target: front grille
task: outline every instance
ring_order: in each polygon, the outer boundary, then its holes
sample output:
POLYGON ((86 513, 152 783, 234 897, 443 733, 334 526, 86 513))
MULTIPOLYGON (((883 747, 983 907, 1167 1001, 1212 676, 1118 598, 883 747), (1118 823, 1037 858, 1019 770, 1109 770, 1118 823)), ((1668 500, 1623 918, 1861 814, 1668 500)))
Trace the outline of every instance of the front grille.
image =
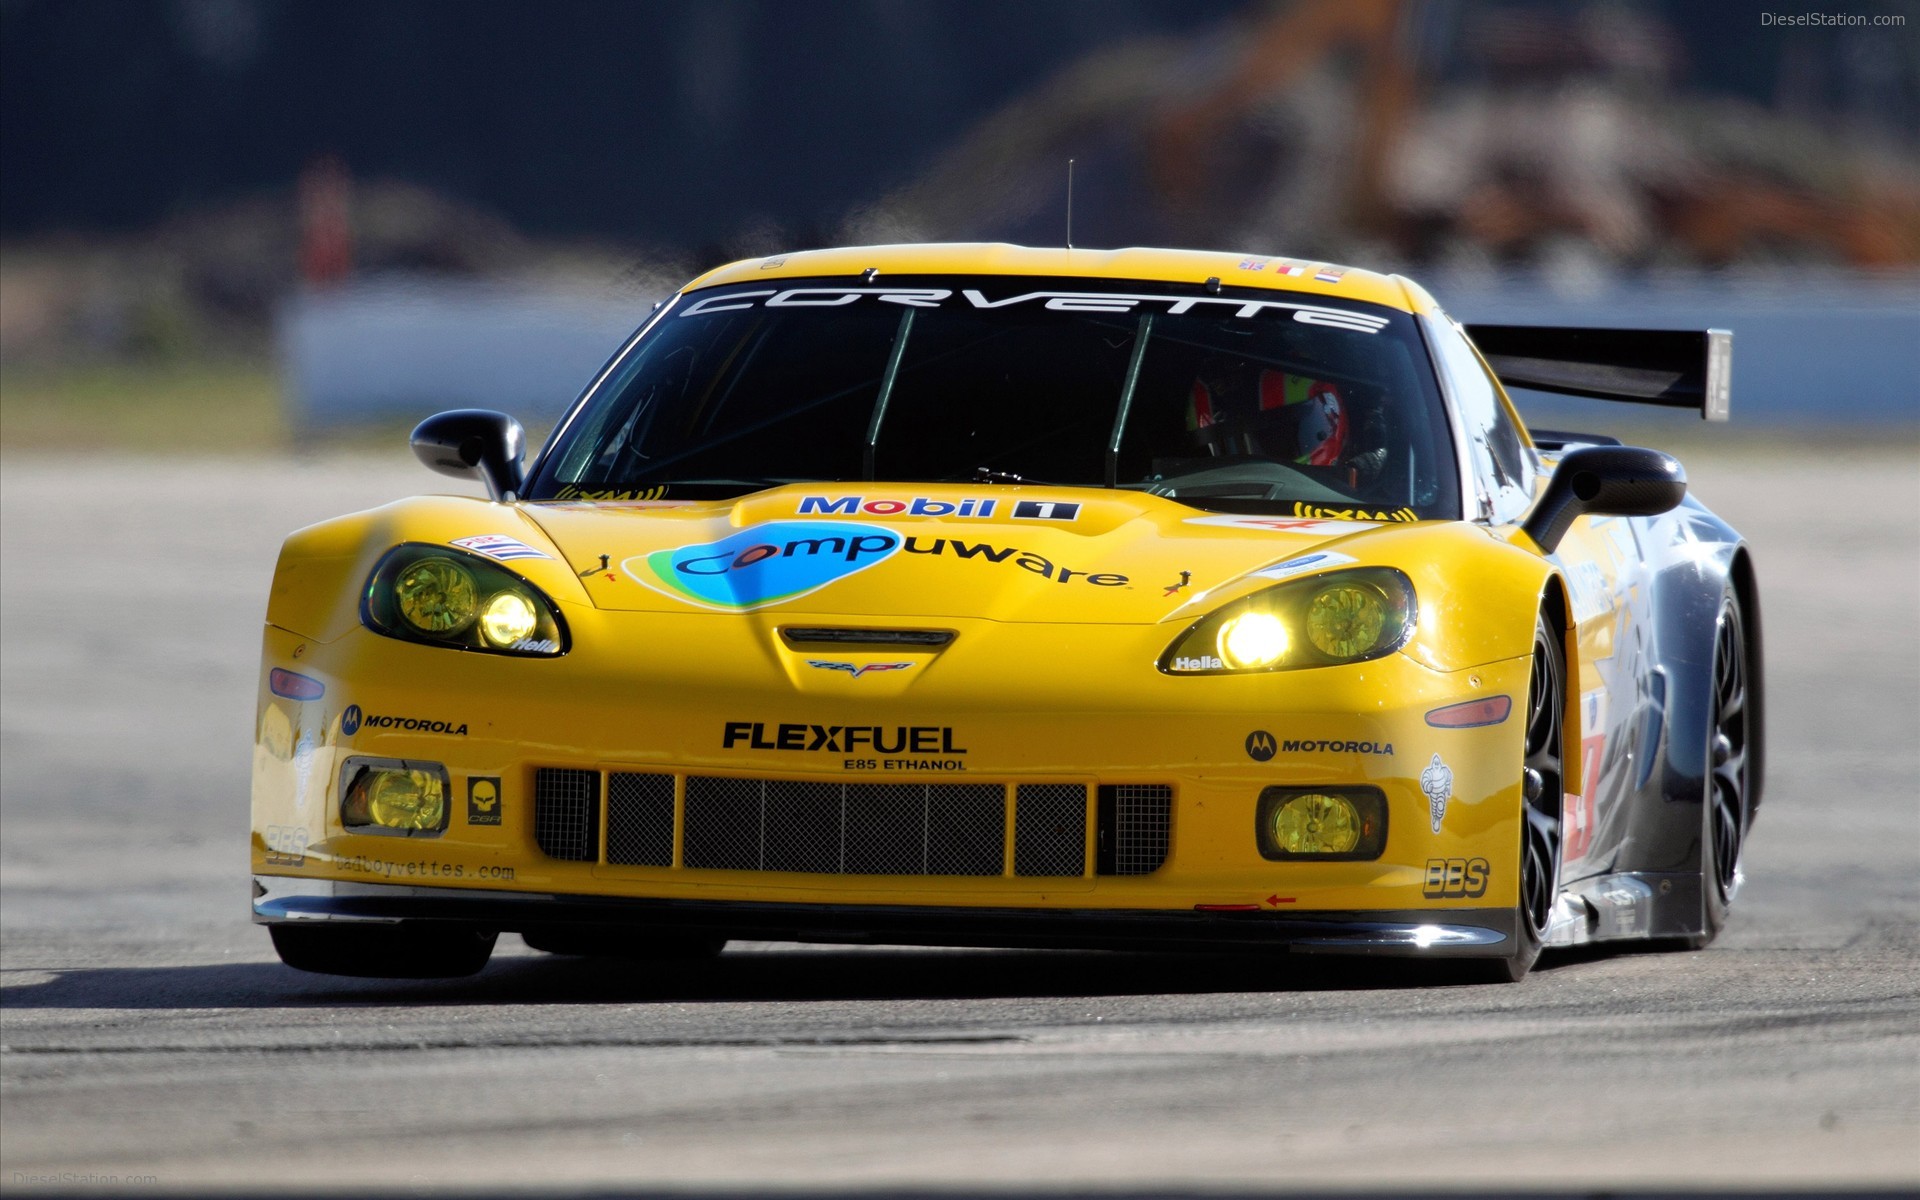
MULTIPOLYGON (((678 835, 681 866, 692 869, 789 872, 832 875, 993 876, 1002 874, 1007 862, 1006 784, 875 783, 687 777, 679 827, 676 831, 676 774, 614 771, 606 775, 606 837, 602 846, 599 770, 542 767, 535 772, 534 829, 537 846, 551 858, 628 867, 673 868, 678 835)), ((1074 878, 1086 875, 1089 788, 1082 784, 1022 783, 1014 787, 1013 875, 1030 878, 1074 878)), ((1167 785, 1100 785, 1095 816, 1095 874, 1143 876, 1161 868, 1169 851, 1173 789, 1167 785)))
POLYGON ((669 774, 646 774, 615 772, 608 777, 607 860, 611 865, 672 866, 674 844, 674 776, 669 774))
POLYGON ((687 868, 791 871, 826 874, 997 875, 1003 870, 1005 829, 1004 788, 997 784, 862 784, 695 777, 687 778, 683 859, 687 868))
POLYGON ((1076 877, 1084 874, 1085 860, 1087 788, 1083 785, 1027 784, 1017 787, 1015 846, 1015 874, 1021 876, 1052 877, 1076 877))
POLYGON ((1099 790, 1098 832, 1100 856, 1096 871, 1104 875, 1149 875, 1164 864, 1169 848, 1171 826, 1172 788, 1167 785, 1104 785, 1099 790))
POLYGON ((536 771, 534 815, 536 845, 552 858, 575 861, 595 861, 598 857, 599 772, 592 770, 541 768, 536 771))

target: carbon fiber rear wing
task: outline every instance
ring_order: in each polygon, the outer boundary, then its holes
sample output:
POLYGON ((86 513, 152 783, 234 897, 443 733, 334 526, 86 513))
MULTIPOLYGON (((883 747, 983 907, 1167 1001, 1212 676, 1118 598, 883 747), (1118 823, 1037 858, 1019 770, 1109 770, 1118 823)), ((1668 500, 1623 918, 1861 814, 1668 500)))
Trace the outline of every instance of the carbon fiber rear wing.
POLYGON ((1464 327, 1503 385, 1603 399, 1699 409, 1704 420, 1725 421, 1730 415, 1731 331, 1637 330, 1531 326, 1469 325, 1464 327))

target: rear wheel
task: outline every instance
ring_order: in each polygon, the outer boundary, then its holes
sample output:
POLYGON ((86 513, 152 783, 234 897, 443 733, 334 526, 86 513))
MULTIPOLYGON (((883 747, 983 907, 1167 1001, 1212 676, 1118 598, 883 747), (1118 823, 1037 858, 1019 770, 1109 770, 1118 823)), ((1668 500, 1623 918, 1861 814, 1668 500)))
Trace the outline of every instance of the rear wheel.
POLYGON ((275 949, 283 963, 298 970, 324 974, 376 978, 445 978, 471 976, 487 964, 497 936, 494 931, 455 926, 316 924, 276 924, 268 927, 275 949))
POLYGON ((1701 949, 1712 942, 1725 923, 1739 882, 1741 857, 1750 823, 1750 662, 1742 611, 1737 597, 1729 591, 1723 602, 1716 629, 1709 731, 1706 753, 1701 850, 1702 932, 1680 940, 1687 949, 1701 949))
POLYGON ((1530 971, 1541 951, 1558 896, 1564 785, 1563 773, 1565 689, 1564 650, 1543 613, 1536 622, 1525 726, 1521 775, 1523 803, 1519 853, 1519 897, 1514 916, 1515 945, 1508 957, 1483 961, 1484 974, 1493 981, 1518 982, 1530 971))
POLYGON ((725 947, 726 939, 693 935, 664 935, 640 933, 626 930, 605 930, 589 927, 545 926, 521 930, 522 941, 535 950, 556 955, 666 960, 697 960, 717 956, 725 947))

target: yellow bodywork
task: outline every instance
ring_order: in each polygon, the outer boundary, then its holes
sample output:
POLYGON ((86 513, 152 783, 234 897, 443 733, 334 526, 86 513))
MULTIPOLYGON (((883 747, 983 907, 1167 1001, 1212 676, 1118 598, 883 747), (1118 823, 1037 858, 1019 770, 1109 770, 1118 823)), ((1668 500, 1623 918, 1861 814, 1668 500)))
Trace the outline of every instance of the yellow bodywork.
MULTIPOLYGON (((591 896, 938 906, 1185 910, 1220 905, 1293 912, 1513 907, 1517 903, 1521 749, 1534 619, 1542 604, 1563 605, 1554 567, 1510 531, 1465 523, 1220 517, 1140 492, 1060 487, 879 483, 786 486, 723 502, 511 502, 426 496, 327 522, 289 537, 276 569, 265 629, 253 782, 253 873, 264 876, 591 896), (933 781, 1007 786, 1007 851, 1001 876, 875 876, 691 869, 566 861, 546 857, 534 842, 534 773, 552 767, 673 774, 681 804, 687 775, 874 783, 933 781), (1155 664, 1195 620, 1276 580, 1250 575, 1313 549, 1405 571, 1418 599, 1418 630, 1403 650, 1357 665, 1234 675, 1171 676, 1155 664), (491 534, 512 537, 547 556, 501 563, 553 599, 572 637, 569 654, 520 659, 404 642, 364 627, 359 606, 370 572, 390 548, 491 534), (834 521, 914 539, 908 551, 791 599, 735 612, 705 607, 648 582, 647 556, 795 519, 834 521), (1015 787, 1051 783, 1171 785, 1172 828, 1165 864, 1148 875, 1096 875, 1093 804, 1088 803, 1086 873, 1074 879, 1014 875, 1015 787), (1267 861, 1257 849, 1254 807, 1263 787, 1368 784, 1384 790, 1390 812, 1384 854, 1370 862, 1267 861), (443 764, 453 813, 438 837, 349 834, 340 822, 342 761, 356 755, 443 764), (834 660, 911 665, 872 673, 817 669, 778 632, 787 626, 846 625, 953 631, 944 648, 836 649, 834 660), (990 498, 1080 503, 1072 523, 924 514, 990 498), (1427 886, 1430 862, 1477 858, 1491 865, 1484 895, 1436 899, 1427 886), (1426 714, 1447 704, 1510 696, 1513 717, 1479 728, 1434 728, 1426 714), (877 729, 906 743, 899 753, 793 746, 831 727, 877 729), (1451 801, 1436 833, 1420 776, 1438 754, 1452 773, 1451 801), (274 667, 323 683, 320 699, 288 700, 268 687, 274 667), (499 779, 497 806, 476 823, 467 807, 470 781, 499 779), (1248 752, 1260 732, 1279 748, 1264 762, 1248 752)), ((1236 255, 935 246, 811 252, 726 266, 690 286, 809 275, 977 273, 1203 280, 1340 295, 1419 312, 1433 301, 1407 280, 1343 268, 1337 283, 1239 269, 1236 255)), ((1567 790, 1579 791, 1578 763, 1568 762, 1567 790)))

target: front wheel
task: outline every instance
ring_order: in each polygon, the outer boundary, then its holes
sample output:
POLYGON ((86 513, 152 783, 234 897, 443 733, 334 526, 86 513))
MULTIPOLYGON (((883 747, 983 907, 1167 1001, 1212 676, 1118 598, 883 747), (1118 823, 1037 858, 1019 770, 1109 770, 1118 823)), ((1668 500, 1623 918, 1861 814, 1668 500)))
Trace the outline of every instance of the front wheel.
POLYGON ((305 972, 357 977, 418 979, 463 977, 478 973, 488 963, 497 935, 494 931, 457 926, 444 928, 430 925, 364 925, 319 923, 269 925, 275 951, 286 965, 305 972))
POLYGON ((1564 784, 1565 655, 1563 647, 1543 612, 1536 620, 1521 768, 1522 812, 1519 853, 1519 897, 1514 916, 1515 945, 1508 957, 1482 961, 1485 977, 1497 982, 1518 982, 1526 976, 1540 955, 1558 897, 1564 784))

